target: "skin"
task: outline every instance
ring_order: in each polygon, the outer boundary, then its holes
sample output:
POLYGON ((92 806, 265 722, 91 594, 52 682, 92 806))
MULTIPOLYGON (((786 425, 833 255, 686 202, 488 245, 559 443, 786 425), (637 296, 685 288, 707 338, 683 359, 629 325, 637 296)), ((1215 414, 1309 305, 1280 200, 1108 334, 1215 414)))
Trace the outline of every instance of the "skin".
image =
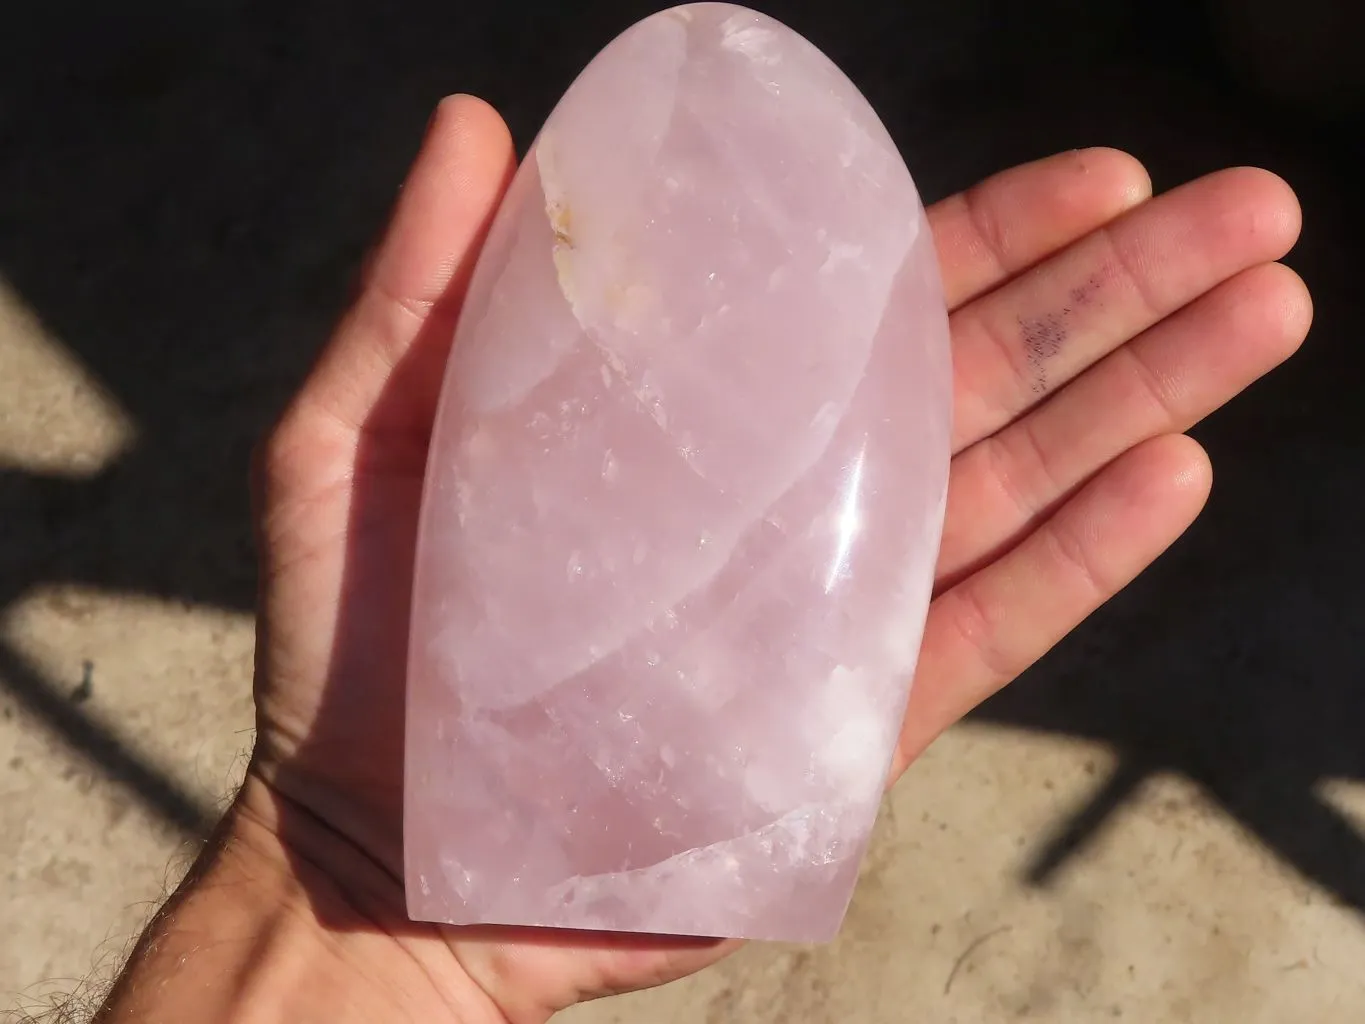
MULTIPOLYGON (((413 539, 437 386, 466 283, 492 212, 515 167, 511 140, 498 114, 474 97, 451 97, 440 104, 383 239, 366 265, 356 300, 259 454, 255 483, 262 564, 256 691, 259 735, 245 785, 183 887, 150 925, 98 1019, 107 1022, 444 1021, 538 1024, 580 999, 655 985, 702 969, 736 948, 730 941, 431 926, 407 921, 401 879, 402 694, 413 539)), ((954 458, 937 585, 891 782, 946 728, 1019 674, 1148 565, 1192 523, 1212 485, 1209 459, 1183 432, 1295 352, 1310 326, 1311 302, 1302 281, 1278 261, 1297 240, 1301 214, 1289 186, 1266 170, 1225 169, 1153 199, 1147 173, 1130 155, 1094 148, 1008 169, 929 211, 950 306, 955 368, 954 458)))

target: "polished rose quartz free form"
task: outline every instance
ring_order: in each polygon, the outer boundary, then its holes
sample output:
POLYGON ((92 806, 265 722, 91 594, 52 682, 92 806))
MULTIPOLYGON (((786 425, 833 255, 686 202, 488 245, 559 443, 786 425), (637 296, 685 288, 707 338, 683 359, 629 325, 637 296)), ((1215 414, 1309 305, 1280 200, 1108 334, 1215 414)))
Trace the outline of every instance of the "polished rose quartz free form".
POLYGON ((950 354, 935 253, 915 185, 885 128, 849 80, 805 39, 767 17, 730 5, 696 4, 653 15, 619 36, 585 69, 553 112, 515 178, 477 266, 449 362, 430 454, 419 540, 407 701, 405 844, 408 909, 415 919, 804 940, 829 939, 842 922, 884 785, 922 635, 944 507, 949 454, 950 354))

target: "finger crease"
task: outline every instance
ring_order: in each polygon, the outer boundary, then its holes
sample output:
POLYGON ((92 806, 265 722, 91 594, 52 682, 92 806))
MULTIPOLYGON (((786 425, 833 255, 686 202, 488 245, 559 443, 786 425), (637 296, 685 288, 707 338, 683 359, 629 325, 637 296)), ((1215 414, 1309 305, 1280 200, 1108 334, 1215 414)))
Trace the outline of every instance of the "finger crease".
MULTIPOLYGON (((1033 380, 1034 370, 1017 336, 994 325, 984 317, 973 310, 968 322, 969 326, 996 350, 1013 380, 1013 384, 1003 390, 1010 395, 1033 395, 1033 380)), ((1016 404, 1008 400, 993 397, 990 403, 1000 419, 1006 421, 1018 411, 1016 404)), ((993 394, 998 390, 987 383, 986 387, 978 389, 982 394, 993 394)), ((954 323, 954 334, 960 333, 961 328, 954 323)), ((1011 318, 1010 323, 1017 327, 1019 322, 1011 318)), ((990 360, 984 358, 983 365, 989 365, 990 360)), ((969 330, 968 337, 974 332, 969 330)))
POLYGON ((996 434, 979 442, 986 447, 987 458, 992 471, 991 475, 1000 491, 1024 520, 1031 520, 1037 510, 1024 489, 1016 481, 1016 473, 1011 467, 1016 462, 1003 435, 996 434))
POLYGON ((1112 589, 1090 556, 1090 549, 1075 527, 1055 520, 1051 527, 1042 531, 1045 542, 1051 549, 1058 562, 1064 567, 1070 567, 1089 590, 1088 598, 1102 600, 1108 597, 1112 589))
POLYGON ((974 231, 984 244, 986 253, 994 263, 995 276, 1003 276, 1013 272, 1006 252, 1005 237, 997 218, 987 212, 987 206, 979 199, 979 185, 966 190, 961 194, 968 221, 974 231))
POLYGON ((973 652, 988 674, 988 683, 990 687, 1013 676, 1016 670, 1001 650, 997 642, 991 639, 999 633, 984 603, 969 580, 959 584, 944 596, 952 599, 950 619, 955 630, 973 652))
POLYGON ((1143 306, 1142 315, 1150 321, 1154 322, 1164 317, 1163 306, 1152 293, 1137 261, 1125 246, 1121 245, 1114 227, 1107 225, 1098 229, 1111 255, 1110 265, 1115 269, 1143 306))
MULTIPOLYGON (((1039 441, 1035 432, 1034 418, 1030 416, 1018 420, 1004 436, 1020 443, 1027 452, 1026 459, 1034 467, 1034 474, 1038 479, 1030 489, 1015 485, 1012 490, 1021 511, 1032 517, 1042 510, 1047 501, 1037 499, 1037 495, 1059 495, 1066 489, 1053 471, 1044 445, 1039 441)), ((1019 456, 1015 452, 1015 459, 1000 461, 1019 461, 1019 456)))
POLYGON ((1176 415, 1161 379, 1142 357, 1134 345, 1126 345, 1118 350, 1127 361, 1130 369, 1149 402, 1157 409, 1162 422, 1167 425, 1176 422, 1176 415))
POLYGON ((425 320, 436 302, 429 299, 420 299, 410 296, 400 295, 392 290, 380 280, 376 279, 370 284, 374 291, 380 298, 413 316, 420 322, 425 320))

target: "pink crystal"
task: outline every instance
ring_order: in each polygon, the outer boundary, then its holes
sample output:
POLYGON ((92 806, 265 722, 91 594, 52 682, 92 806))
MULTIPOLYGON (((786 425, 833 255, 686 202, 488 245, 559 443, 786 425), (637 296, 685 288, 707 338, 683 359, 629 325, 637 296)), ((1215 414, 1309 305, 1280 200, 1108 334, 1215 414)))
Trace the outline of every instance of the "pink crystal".
POLYGON ((619 36, 583 71, 553 112, 516 177, 479 261, 449 363, 429 460, 418 552, 409 674, 405 835, 408 909, 415 919, 795 940, 830 939, 844 916, 882 791, 921 640, 942 521, 949 455, 950 354, 935 252, 916 188, 887 131, 850 81, 806 40, 772 19, 731 5, 696 4, 653 15, 619 36))

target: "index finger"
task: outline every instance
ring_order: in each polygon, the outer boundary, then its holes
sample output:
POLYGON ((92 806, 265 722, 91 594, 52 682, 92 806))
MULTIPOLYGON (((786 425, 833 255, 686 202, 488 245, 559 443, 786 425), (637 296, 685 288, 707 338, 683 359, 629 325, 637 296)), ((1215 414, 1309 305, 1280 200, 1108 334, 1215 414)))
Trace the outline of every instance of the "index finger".
POLYGON ((934 204, 927 212, 938 254, 948 309, 960 307, 1151 197, 1152 187, 1148 173, 1134 157, 1113 148, 1091 148, 1058 154, 995 174, 969 189, 934 204))
POLYGON ((295 401, 296 408, 322 412, 354 435, 363 430, 418 436, 429 429, 456 314, 485 233, 517 164, 511 138, 502 119, 488 103, 471 96, 446 97, 437 107, 382 238, 364 273, 358 295, 321 355, 295 401), (401 423, 374 423, 370 416, 400 363, 412 387, 409 400, 392 410, 401 423))

